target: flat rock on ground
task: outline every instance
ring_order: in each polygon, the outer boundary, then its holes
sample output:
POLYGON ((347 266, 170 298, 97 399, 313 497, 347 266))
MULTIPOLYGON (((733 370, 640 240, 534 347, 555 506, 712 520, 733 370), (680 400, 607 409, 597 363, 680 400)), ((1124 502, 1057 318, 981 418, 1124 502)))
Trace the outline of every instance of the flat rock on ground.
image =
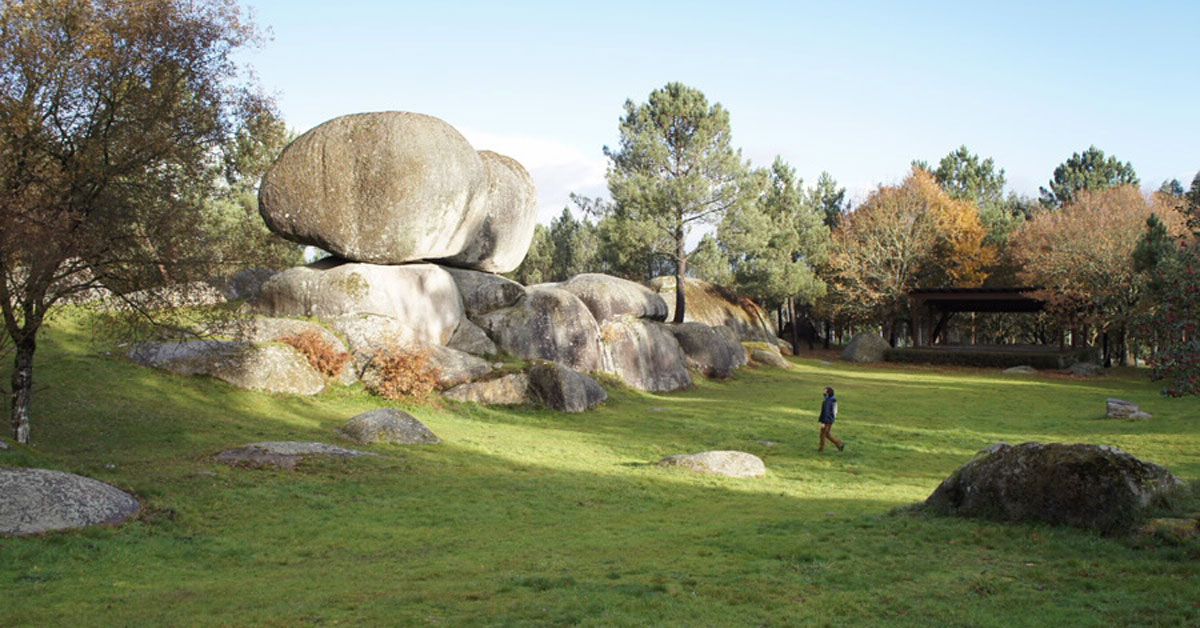
POLYGON ((24 535, 99 525, 113 525, 125 522, 139 512, 140 504, 134 497, 112 486, 96 480, 68 473, 42 469, 18 468, 0 469, 0 535, 24 535))
POLYGON ((1068 374, 1080 377, 1094 377, 1102 375, 1103 370, 1100 365, 1090 362, 1077 362, 1063 371, 1068 374))
POLYGON ((738 478, 753 478, 765 476, 766 470, 765 465, 759 457, 745 452, 735 451, 709 451, 699 453, 674 455, 665 458, 659 462, 659 466, 670 467, 682 467, 698 473, 738 478))
POLYGON ((349 458, 375 455, 370 453, 316 442, 278 441, 253 443, 243 447, 223 452, 216 456, 217 461, 236 467, 262 468, 269 467, 291 470, 307 457, 318 456, 349 458))
POLYGON ((1144 462, 1117 448, 1083 444, 1053 444, 1026 443, 1014 446, 1002 444, 990 447, 947 478, 924 503, 927 510, 940 514, 1014 522, 1037 522, 1078 527, 1107 533, 1124 532, 1162 497, 1182 486, 1182 482, 1163 467, 1144 462))
POLYGON ((437 444, 442 442, 431 430, 410 414, 391 408, 383 408, 360 414, 350 419, 339 431, 340 435, 356 443, 366 445, 380 442, 404 445, 437 444))
POLYGON ((1003 370, 1003 373, 1008 374, 1036 374, 1038 371, 1034 367, 1026 365, 1021 365, 1008 368, 1003 370))
POLYGON ((1114 398, 1108 398, 1106 404, 1106 416, 1109 418, 1120 419, 1147 420, 1152 418, 1152 415, 1140 409, 1138 405, 1128 401, 1114 398))

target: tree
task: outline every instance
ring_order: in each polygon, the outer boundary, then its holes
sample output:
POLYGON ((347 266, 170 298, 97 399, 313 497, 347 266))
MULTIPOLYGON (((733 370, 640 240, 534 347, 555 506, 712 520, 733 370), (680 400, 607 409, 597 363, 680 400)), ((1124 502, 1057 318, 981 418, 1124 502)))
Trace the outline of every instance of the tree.
POLYGON ((1091 145, 1085 152, 1074 154, 1066 161, 1055 169, 1048 188, 1040 188, 1042 205, 1052 208, 1060 208, 1075 201, 1081 191, 1098 191, 1128 185, 1136 185, 1140 183, 1132 165, 1128 162, 1121 162, 1114 156, 1105 157, 1105 152, 1091 145))
POLYGON ((898 321, 906 316, 908 292, 917 287, 969 287, 981 285, 997 254, 985 241, 987 234, 980 221, 977 208, 969 201, 951 199, 937 184, 929 172, 914 168, 912 174, 899 186, 880 187, 844 221, 843 225, 833 233, 833 251, 830 260, 830 291, 834 296, 833 311, 852 321, 881 323, 890 328, 890 341, 895 342, 898 321))
POLYGON ((684 286, 688 260, 687 239, 694 225, 719 220, 726 211, 746 201, 747 193, 742 189, 747 170, 739 152, 732 147, 729 114, 720 104, 711 104, 700 91, 679 83, 670 83, 651 93, 647 102, 640 105, 628 100, 619 126, 620 144, 616 149, 605 148, 605 153, 611 161, 607 175, 616 213, 628 224, 638 227, 642 241, 655 247, 668 242, 671 250, 655 250, 673 261, 676 286, 675 323, 684 321, 686 307, 684 286))
POLYGON ((1072 324, 1086 323, 1103 331, 1116 334, 1118 347, 1123 346, 1125 333, 1136 315, 1143 284, 1136 271, 1134 253, 1148 220, 1155 213, 1170 233, 1177 235, 1182 229, 1182 218, 1173 206, 1149 202, 1134 185, 1079 193, 1075 200, 1059 211, 1038 213, 1013 238, 1012 253, 1022 269, 1021 278, 1026 284, 1042 287, 1041 295, 1051 312, 1061 319, 1072 324))
POLYGON ((1183 210, 1186 217, 1188 228, 1198 237, 1200 237, 1200 172, 1198 172, 1193 179, 1190 188, 1184 196, 1184 206, 1183 210))
POLYGON ((1181 183, 1178 179, 1172 179, 1170 180, 1164 180, 1157 191, 1157 193, 1164 194, 1177 198, 1183 198, 1185 195, 1185 191, 1181 183))
POLYGON ((579 220, 574 217, 568 208, 564 208, 560 216, 552 221, 549 230, 550 240, 552 244, 552 272, 548 280, 553 281, 562 281, 581 273, 597 270, 598 239, 595 228, 587 219, 579 220))
POLYGON ((938 166, 932 173, 936 181, 952 198, 972 201, 981 209, 988 206, 998 206, 1004 203, 1004 188, 1006 184, 1005 170, 1001 169, 997 170, 992 157, 981 160, 964 145, 942 158, 938 166))
POLYGON ((232 2, 57 0, 13 0, 0 5, 0 225, 0 309, 15 359, 10 392, 12 429, 17 442, 29 442, 36 338, 52 307, 71 296, 101 286, 125 295, 130 289, 201 279, 213 268, 209 205, 220 173, 220 159, 251 112, 268 108, 241 76, 233 55, 255 39, 255 33, 232 2))
POLYGON ((822 172, 819 177, 814 187, 807 190, 808 202, 819 210, 824 217, 824 224, 832 230, 840 224, 842 218, 850 209, 849 202, 845 199, 846 191, 844 187, 838 187, 836 180, 827 172, 822 172))
POLYGON ((689 255, 689 273, 696 278, 724 287, 732 286, 734 279, 729 254, 713 234, 705 234, 697 245, 689 255))
POLYGON ((545 225, 537 224, 534 229, 534 233, 530 247, 524 259, 517 269, 509 276, 522 285, 530 285, 549 281, 553 271, 553 264, 554 248, 549 229, 545 225))
POLYGON ((719 230, 719 235, 732 260, 733 276, 738 292, 756 298, 771 307, 785 307, 789 310, 793 321, 797 320, 796 298, 809 305, 825 294, 826 285, 815 273, 814 267, 824 261, 828 251, 829 229, 824 222, 826 216, 822 210, 809 203, 802 186, 793 169, 778 156, 769 169, 758 173, 759 184, 763 190, 757 202, 743 205, 728 212, 719 230))

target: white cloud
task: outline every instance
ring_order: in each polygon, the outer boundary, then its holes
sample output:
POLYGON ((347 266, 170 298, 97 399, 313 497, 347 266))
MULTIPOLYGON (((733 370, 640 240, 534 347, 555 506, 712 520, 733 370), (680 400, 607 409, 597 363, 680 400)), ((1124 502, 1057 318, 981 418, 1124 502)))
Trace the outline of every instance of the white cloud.
POLYGON ((572 192, 588 196, 607 196, 605 181, 606 160, 599 150, 588 152, 577 147, 554 140, 538 137, 514 135, 503 135, 464 129, 459 129, 476 150, 490 150, 514 158, 528 170, 538 190, 538 221, 545 224, 560 213, 563 207, 569 205, 569 196, 572 192))

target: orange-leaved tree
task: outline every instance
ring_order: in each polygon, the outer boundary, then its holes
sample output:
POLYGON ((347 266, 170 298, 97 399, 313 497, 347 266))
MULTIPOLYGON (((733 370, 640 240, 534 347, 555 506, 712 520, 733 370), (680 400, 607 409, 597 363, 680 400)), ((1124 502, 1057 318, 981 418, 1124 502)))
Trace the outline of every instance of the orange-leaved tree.
POLYGON ((880 323, 889 329, 890 340, 894 343, 899 321, 908 316, 907 294, 917 287, 974 287, 982 284, 997 256, 995 249, 985 243, 987 232, 980 219, 978 209, 972 201, 951 199, 927 171, 915 169, 899 186, 881 186, 861 205, 846 217, 833 235, 833 252, 829 264, 831 295, 834 311, 850 321, 880 323))
MULTIPOLYGON (((1028 284, 1038 286, 1050 312, 1065 323, 1094 325, 1099 331, 1116 333, 1118 347, 1123 347, 1126 331, 1136 314, 1143 283, 1135 269, 1133 254, 1150 215, 1157 215, 1172 234, 1183 234, 1185 220, 1177 205, 1161 194, 1148 198, 1134 185, 1126 185, 1098 191, 1081 191, 1075 199, 1060 210, 1038 212, 1015 234, 1011 243, 1011 254, 1021 269, 1019 277, 1028 284)), ((1117 353, 1123 360, 1124 350, 1117 353)))

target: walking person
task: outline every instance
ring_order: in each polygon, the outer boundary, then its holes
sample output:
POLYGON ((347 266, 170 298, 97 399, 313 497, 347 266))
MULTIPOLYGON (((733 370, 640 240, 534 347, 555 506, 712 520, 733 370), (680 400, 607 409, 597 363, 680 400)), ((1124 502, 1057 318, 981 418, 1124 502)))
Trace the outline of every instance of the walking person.
POLYGON ((820 441, 818 453, 823 453, 827 439, 840 451, 844 450, 844 442, 832 435, 831 431, 837 416, 838 410, 837 401, 833 387, 827 387, 819 418, 820 427, 820 441))

